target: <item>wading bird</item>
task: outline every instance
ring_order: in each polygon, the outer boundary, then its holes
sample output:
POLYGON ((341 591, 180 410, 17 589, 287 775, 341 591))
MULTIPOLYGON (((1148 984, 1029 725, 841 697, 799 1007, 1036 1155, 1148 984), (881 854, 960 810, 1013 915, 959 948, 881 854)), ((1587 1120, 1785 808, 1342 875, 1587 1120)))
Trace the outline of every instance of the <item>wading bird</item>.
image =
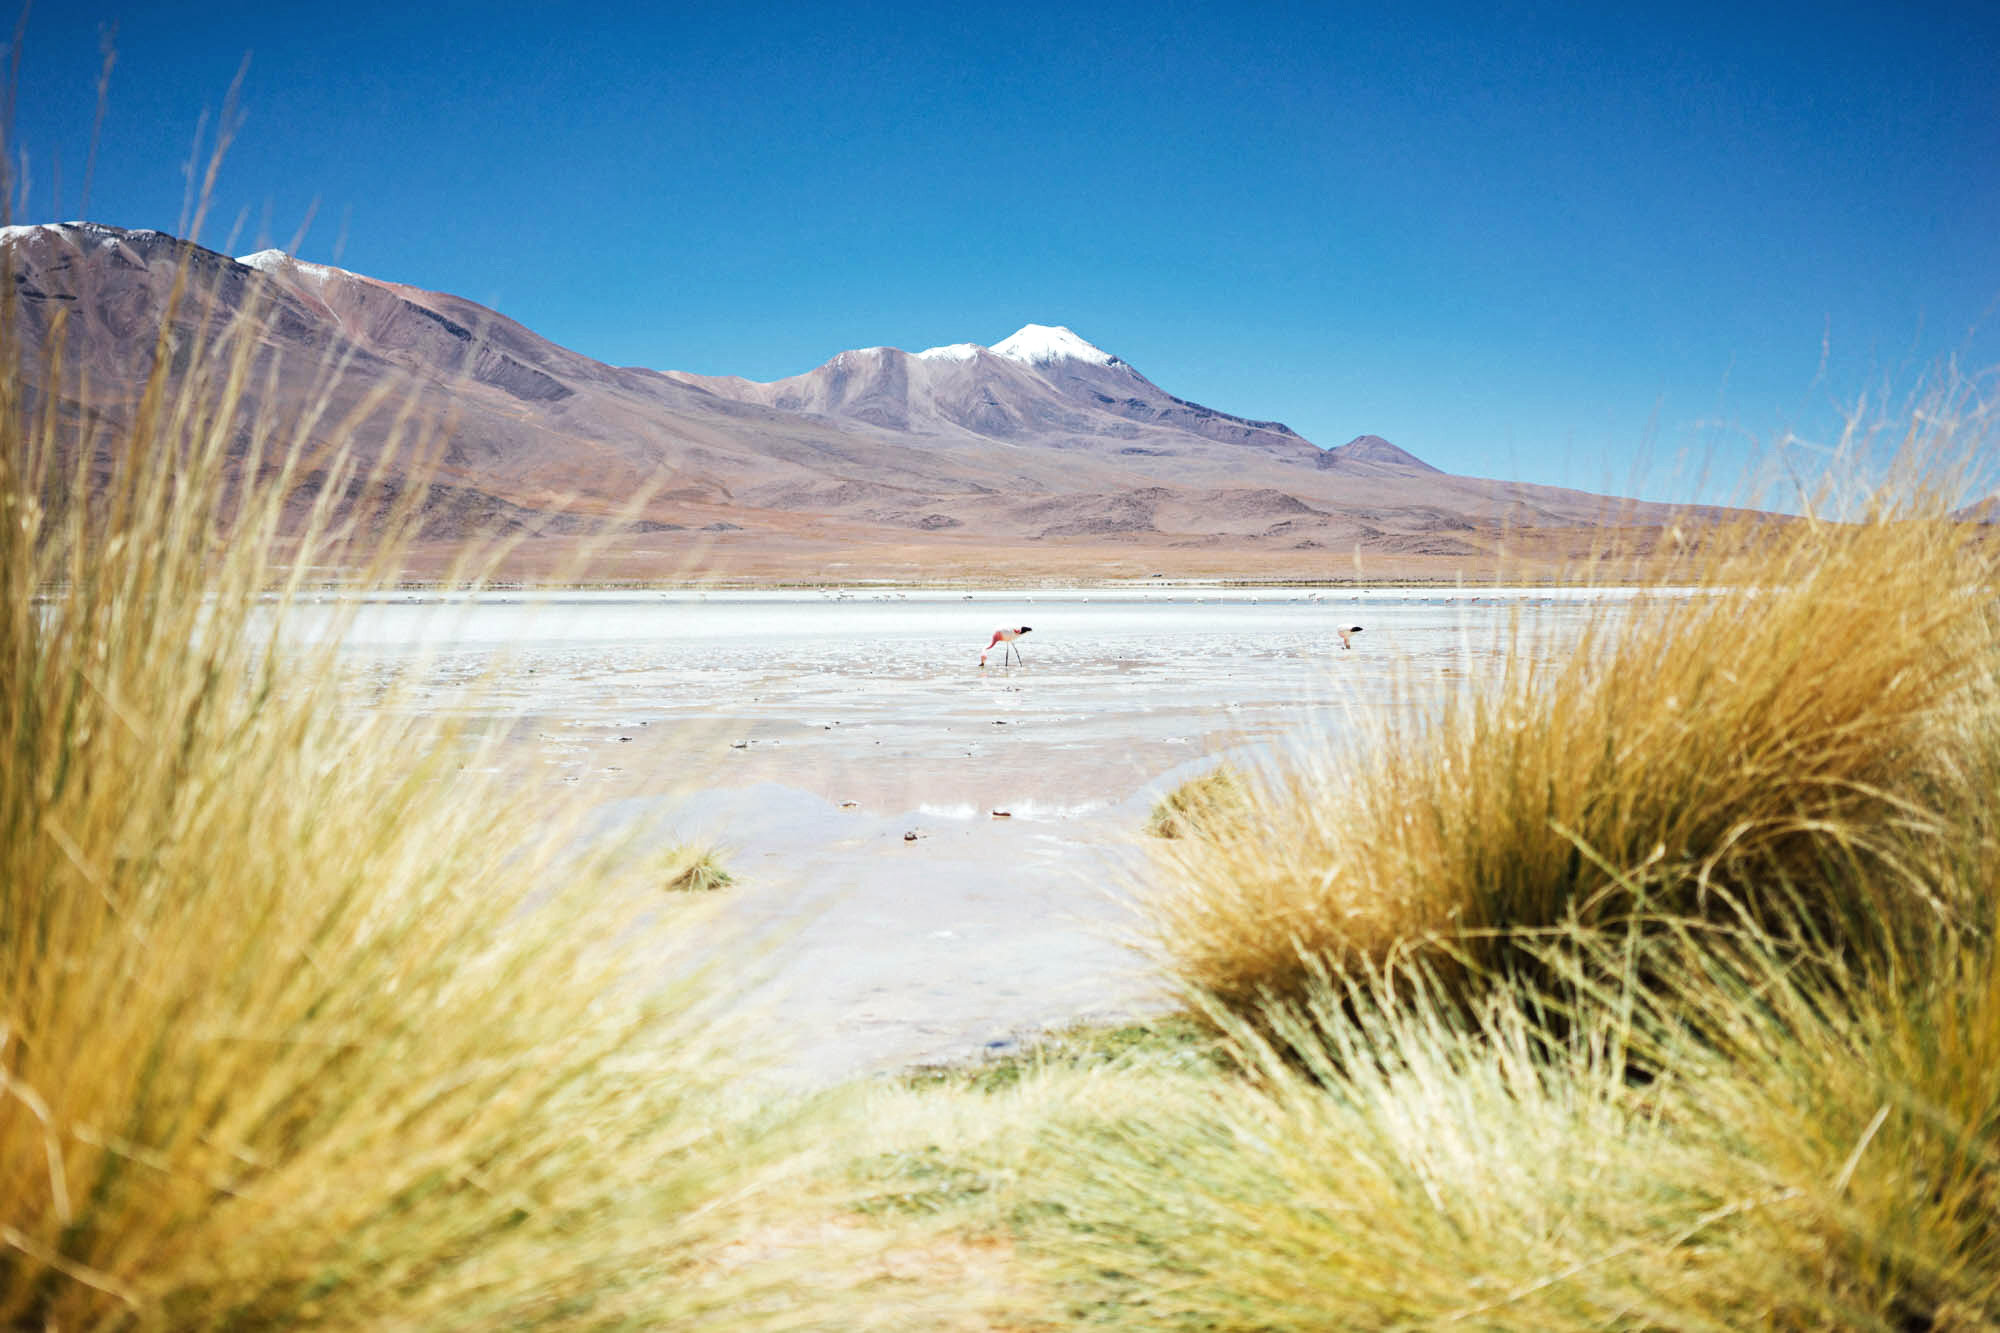
POLYGON ((1363 627, 1357 625, 1349 627, 1335 627, 1334 631, 1343 649, 1351 649, 1351 635, 1363 632, 1363 627))
POLYGON ((1021 659, 1017 647, 1013 647, 1013 641, 1030 632, 1032 627, 1022 626, 1018 628, 1003 628, 995 630, 992 638, 980 657, 980 667, 985 667, 987 656, 993 646, 999 645, 1003 646, 1003 663, 1006 659, 1006 652, 1011 648, 1017 661, 1021 659))

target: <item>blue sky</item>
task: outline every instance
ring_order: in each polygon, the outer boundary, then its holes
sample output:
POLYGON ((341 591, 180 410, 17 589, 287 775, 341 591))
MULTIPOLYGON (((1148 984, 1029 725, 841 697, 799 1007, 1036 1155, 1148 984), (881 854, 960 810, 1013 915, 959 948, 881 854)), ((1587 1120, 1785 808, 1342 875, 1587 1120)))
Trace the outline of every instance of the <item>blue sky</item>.
POLYGON ((603 6, 587 11, 492 3, 164 6, 73 0, 37 7, 27 26, 13 140, 28 162, 22 221, 78 216, 95 112, 101 29, 116 24, 116 60, 86 211, 100 222, 177 230, 197 126, 215 117, 246 53, 240 123, 202 240, 237 252, 290 242, 309 217, 300 255, 485 302, 563 344, 612 363, 773 378, 806 370, 847 346, 996 342, 1025 322, 1065 323, 1185 398, 1290 425, 1324 446, 1379 433, 1449 471, 1673 498, 1732 491, 1749 460, 1786 432, 1828 441, 1844 404, 1908 401, 1953 361, 1974 372, 2000 363, 2000 9, 1980 4, 1653 6, 1632 18, 1600 4, 603 6))

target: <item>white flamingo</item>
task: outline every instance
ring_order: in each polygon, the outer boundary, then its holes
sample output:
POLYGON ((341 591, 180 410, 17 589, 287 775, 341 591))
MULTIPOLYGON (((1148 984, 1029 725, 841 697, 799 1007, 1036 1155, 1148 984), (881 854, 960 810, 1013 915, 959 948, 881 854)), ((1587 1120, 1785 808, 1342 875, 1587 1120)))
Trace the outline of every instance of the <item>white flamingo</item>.
POLYGON ((1334 632, 1339 640, 1342 649, 1352 649, 1351 635, 1363 632, 1363 627, 1356 625, 1349 627, 1335 627, 1334 632))

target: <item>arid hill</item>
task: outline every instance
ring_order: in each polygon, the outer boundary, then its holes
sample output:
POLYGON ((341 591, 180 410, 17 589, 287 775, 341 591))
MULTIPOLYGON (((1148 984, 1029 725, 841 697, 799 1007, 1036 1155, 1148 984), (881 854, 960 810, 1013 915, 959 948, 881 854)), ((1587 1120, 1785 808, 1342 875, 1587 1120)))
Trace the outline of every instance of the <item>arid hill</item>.
POLYGON ((1548 487, 1447 475, 1373 434, 1324 450, 1279 423, 1238 417, 1178 398, 1066 328, 1031 325, 990 347, 965 343, 910 353, 886 346, 842 352, 817 369, 772 383, 610 366, 551 343, 504 316, 466 300, 265 252, 234 259, 164 234, 76 222, 0 229, 21 353, 38 369, 59 312, 66 319, 62 408, 78 426, 128 417, 157 354, 159 325, 179 273, 189 279, 174 321, 178 356, 199 333, 247 323, 258 345, 249 393, 261 422, 309 421, 316 440, 347 439, 371 459, 401 436, 420 435, 441 446, 427 529, 438 547, 483 531, 529 535, 518 562, 524 570, 558 566, 579 537, 608 532, 603 575, 662 579, 695 572, 765 578, 1117 576, 1150 573, 1316 578, 1479 575, 1505 552, 1532 562, 1569 557, 1613 529, 1639 538, 1671 517, 1667 507, 1548 487))

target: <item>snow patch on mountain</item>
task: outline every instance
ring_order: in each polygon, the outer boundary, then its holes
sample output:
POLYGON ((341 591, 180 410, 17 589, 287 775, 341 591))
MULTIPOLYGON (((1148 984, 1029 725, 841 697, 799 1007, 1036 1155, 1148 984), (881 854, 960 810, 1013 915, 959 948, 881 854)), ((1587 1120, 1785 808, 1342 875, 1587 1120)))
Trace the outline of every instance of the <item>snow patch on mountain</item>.
POLYGON ((970 362, 974 360, 983 348, 974 343, 958 343, 929 348, 916 354, 921 360, 970 362))
POLYGON ((60 222, 12 225, 0 228, 0 244, 13 244, 37 233, 48 232, 76 234, 97 239, 101 245, 109 246, 124 240, 174 239, 166 233, 148 229, 124 229, 87 221, 60 222))
POLYGON ((300 260, 283 250, 273 248, 237 257, 236 262, 268 274, 276 274, 287 271, 322 281, 345 271, 331 267, 300 260))
POLYGON ((991 348, 992 352, 1029 365, 1044 365, 1063 360, 1071 360, 1105 366, 1124 365, 1121 360, 1084 340, 1067 327, 1029 324, 991 348))

